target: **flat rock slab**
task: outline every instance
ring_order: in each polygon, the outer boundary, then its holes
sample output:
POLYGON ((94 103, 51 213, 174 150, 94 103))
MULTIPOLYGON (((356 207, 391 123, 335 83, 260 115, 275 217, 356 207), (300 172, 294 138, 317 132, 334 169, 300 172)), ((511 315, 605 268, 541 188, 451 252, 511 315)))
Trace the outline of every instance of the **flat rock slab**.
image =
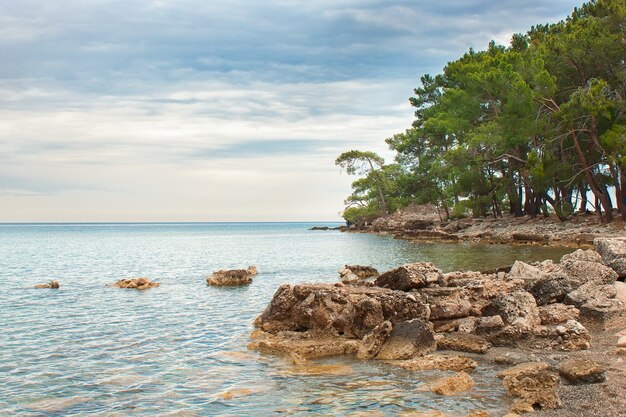
POLYGON ((572 384, 579 384, 600 383, 606 381, 606 370, 603 364, 589 359, 569 359, 562 363, 559 368, 559 374, 565 379, 572 384))
POLYGON ((468 333, 456 332, 457 333, 443 334, 437 341, 437 350, 450 350, 474 353, 486 353, 492 345, 482 337, 468 333))

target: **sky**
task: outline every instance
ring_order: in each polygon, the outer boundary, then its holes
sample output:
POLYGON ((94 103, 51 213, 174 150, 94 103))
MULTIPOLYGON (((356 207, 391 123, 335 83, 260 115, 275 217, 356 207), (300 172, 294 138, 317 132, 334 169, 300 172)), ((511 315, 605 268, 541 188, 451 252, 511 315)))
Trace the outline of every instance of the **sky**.
POLYGON ((581 2, 568 0, 425 0, 208 1, 204 0, 0 0, 0 222, 172 221, 338 221, 353 179, 333 163, 338 154, 349 149, 374 150, 388 159, 394 158, 383 140, 410 127, 414 115, 408 101, 422 74, 435 74, 471 47, 484 50, 490 40, 507 45, 513 33, 527 31, 533 24, 559 21, 581 2))

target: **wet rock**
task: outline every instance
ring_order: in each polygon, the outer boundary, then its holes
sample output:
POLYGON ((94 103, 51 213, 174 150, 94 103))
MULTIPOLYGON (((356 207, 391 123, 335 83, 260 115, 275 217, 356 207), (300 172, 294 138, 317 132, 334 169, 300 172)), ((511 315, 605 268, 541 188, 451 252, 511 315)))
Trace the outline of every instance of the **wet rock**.
POLYGON ((621 237, 619 238, 598 238, 594 240, 594 248, 600 255, 605 265, 613 269, 617 273, 619 277, 626 277, 626 237, 621 237))
POLYGON ((406 359, 410 359, 417 356, 421 356, 433 352, 436 348, 436 343, 434 339, 434 334, 427 324, 423 321, 418 319, 407 321, 394 324, 392 331, 376 356, 376 359, 387 360, 406 359))
POLYGON ((160 286, 160 284, 156 282, 150 280, 146 278, 134 278, 130 279, 123 279, 119 280, 112 285, 116 287, 121 288, 144 290, 160 286))
POLYGON ((391 333, 393 328, 393 327, 390 321, 385 321, 377 326, 369 333, 365 335, 359 348, 357 354, 357 358, 362 359, 370 359, 375 357, 379 352, 381 348, 391 333))
POLYGON ((354 354, 358 351, 360 344, 358 340, 333 337, 310 337, 297 333, 291 333, 285 332, 278 335, 274 335, 264 332, 249 343, 248 348, 263 353, 291 357, 295 354, 298 359, 307 359, 354 354))
POLYGON ((530 328, 540 324, 539 311, 534 297, 526 291, 521 290, 508 294, 504 294, 497 297, 489 304, 483 312, 484 315, 490 316, 499 315, 505 324, 514 325, 521 328, 530 328))
POLYGON ((527 363, 513 367, 498 375, 503 375, 503 384, 508 394, 519 399, 511 407, 512 411, 521 411, 523 412, 534 411, 534 407, 539 407, 545 409, 555 409, 561 407, 561 402, 557 392, 560 382, 558 374, 550 370, 548 364, 544 363, 527 363))
POLYGON ((600 383, 606 381, 606 369, 601 363, 588 359, 569 359, 562 363, 559 368, 559 374, 570 383, 575 384, 579 384, 600 383))
POLYGON ((572 291, 572 289, 568 276, 562 273, 557 273, 538 280, 530 286, 528 290, 535 298, 538 306, 542 306, 554 303, 558 303, 562 302, 567 294, 572 291))
POLYGON ((255 267, 250 267, 247 269, 225 270, 220 270, 215 272, 206 279, 208 285, 217 286, 241 286, 250 284, 252 281, 252 276, 256 269, 255 267))
POLYGON ((59 289, 59 284, 57 281, 53 280, 48 283, 44 284, 39 284, 35 285, 35 288, 38 289, 59 289))
POLYGON ((439 354, 434 355, 427 355, 423 357, 419 357, 408 360, 392 361, 388 363, 411 370, 423 370, 458 371, 470 371, 476 368, 479 365, 473 360, 464 356, 439 354))
POLYGON ((268 307, 255 321, 256 327, 275 334, 281 331, 313 332, 328 335, 360 339, 386 320, 396 323, 417 318, 428 320, 430 312, 428 306, 424 303, 419 294, 408 293, 373 287, 349 286, 339 287, 329 284, 302 284, 298 285, 283 285, 278 289, 268 307))
POLYGON ((567 305, 560 303, 552 304, 539 307, 539 312, 541 323, 545 325, 550 324, 554 324, 565 323, 569 320, 577 320, 579 316, 579 310, 575 307, 571 305, 567 305))
POLYGON ((437 339, 437 350, 449 350, 474 353, 486 353, 492 345, 482 337, 467 333, 457 332, 459 333, 452 333, 441 335, 437 339))
POLYGON ((461 371, 455 375, 448 377, 442 378, 430 384, 431 391, 437 394, 448 396, 453 395, 470 390, 475 386, 475 383, 470 375, 463 371, 461 371))
POLYGON ((443 282, 444 278, 442 273, 439 269, 435 268, 433 264, 428 262, 418 262, 416 263, 404 265, 398 268, 385 272, 376 279, 375 284, 380 287, 387 288, 395 290, 408 291, 425 287, 431 284, 439 284, 443 286, 443 282))
POLYGON ((430 320, 436 320, 467 317, 471 314, 473 305, 469 300, 469 296, 467 292, 461 288, 457 287, 445 287, 441 288, 424 288, 418 292, 423 295, 429 305, 431 313, 430 320))
POLYGON ((340 276, 341 281, 346 284, 355 283, 361 280, 373 277, 379 276, 379 272, 374 268, 370 266, 352 265, 346 265, 338 271, 340 276))
POLYGON ((245 270, 247 271, 249 275, 253 276, 258 275, 258 270, 256 266, 252 265, 251 265, 245 270))

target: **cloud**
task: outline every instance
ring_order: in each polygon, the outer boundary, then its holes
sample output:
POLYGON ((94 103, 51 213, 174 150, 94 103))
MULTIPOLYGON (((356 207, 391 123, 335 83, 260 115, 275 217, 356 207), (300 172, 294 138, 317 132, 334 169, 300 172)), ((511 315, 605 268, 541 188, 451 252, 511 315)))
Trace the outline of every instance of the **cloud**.
POLYGON ((410 126, 413 111, 406 102, 421 74, 436 72, 470 47, 481 49, 492 39, 505 43, 512 33, 528 29, 532 24, 561 19, 579 2, 565 0, 524 2, 475 0, 436 2, 400 0, 323 0, 307 3, 284 0, 257 2, 240 0, 216 1, 100 0, 96 2, 27 0, 0 4, 0 119, 0 221, 29 220, 143 220, 142 216, 164 220, 207 220, 336 218, 352 179, 339 173, 333 163, 337 153, 350 148, 371 149, 391 158, 383 139, 410 126), (242 195, 261 199, 268 194, 278 206, 245 212, 242 195), (197 194, 203 189, 220 198, 207 200, 197 194))

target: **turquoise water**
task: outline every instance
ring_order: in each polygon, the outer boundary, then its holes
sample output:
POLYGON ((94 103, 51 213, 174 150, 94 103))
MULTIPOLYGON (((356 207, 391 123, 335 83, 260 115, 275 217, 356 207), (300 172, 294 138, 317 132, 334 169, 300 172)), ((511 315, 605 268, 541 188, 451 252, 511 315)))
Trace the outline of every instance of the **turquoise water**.
POLYGON ((568 249, 440 244, 417 245, 380 236, 306 230, 315 224, 303 223, 219 223, 211 224, 112 224, 0 225, 0 415, 48 416, 241 415, 336 415, 375 411, 389 415, 413 410, 424 411, 433 409, 451 412, 498 407, 503 394, 491 368, 480 369, 475 376, 479 386, 468 395, 443 398, 419 389, 425 382, 443 373, 411 372, 376 362, 358 362, 347 359, 315 362, 313 367, 295 367, 278 358, 259 355, 246 349, 253 319, 262 311, 281 283, 337 281, 337 269, 345 263, 368 264, 384 270, 404 263, 425 260, 435 262, 441 269, 485 269, 507 265, 515 258, 530 260, 560 257, 568 249), (261 272, 250 286, 239 288, 214 288, 206 286, 205 277, 216 269, 244 267, 254 263, 261 272), (162 286, 143 292, 105 287, 119 278, 145 276, 160 282, 162 286), (55 278, 61 283, 61 290, 36 290, 31 287, 55 278))

